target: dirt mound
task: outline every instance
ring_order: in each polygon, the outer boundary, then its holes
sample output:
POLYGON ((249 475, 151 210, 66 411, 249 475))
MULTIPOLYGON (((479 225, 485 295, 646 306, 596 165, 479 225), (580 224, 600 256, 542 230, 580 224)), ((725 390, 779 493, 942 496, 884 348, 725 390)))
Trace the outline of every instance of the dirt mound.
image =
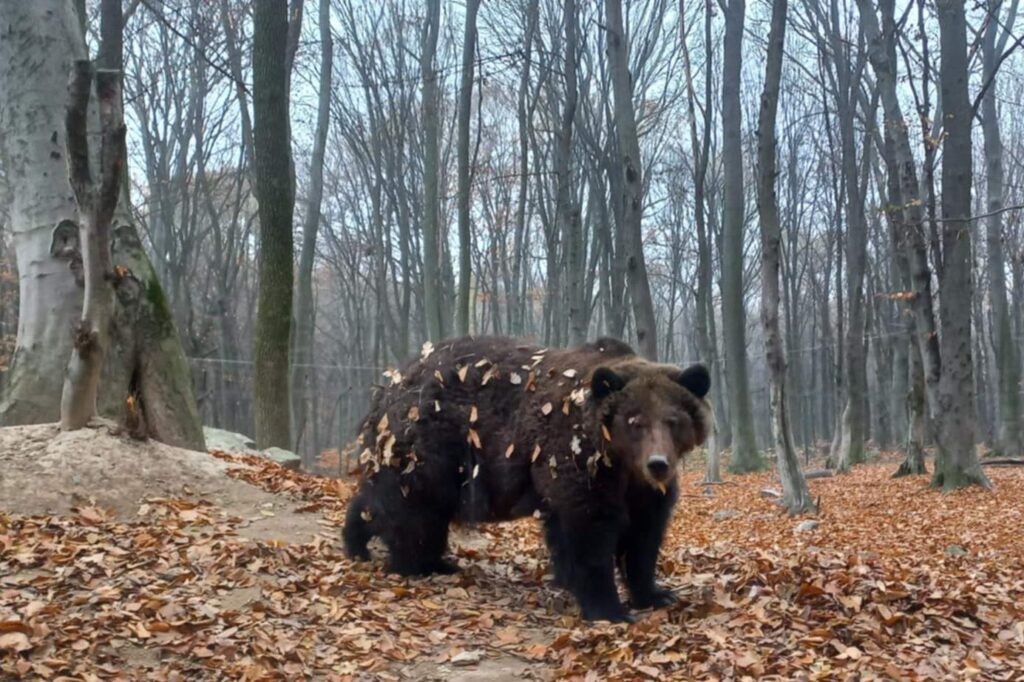
POLYGON ((56 424, 8 427, 0 428, 0 510, 21 514, 68 514, 72 508, 92 506, 105 510, 118 520, 131 521, 147 509, 146 500, 169 498, 213 503, 225 516, 238 516, 246 522, 239 531, 250 538, 308 542, 322 530, 309 515, 294 514, 292 500, 272 494, 227 475, 228 469, 243 466, 218 459, 207 453, 181 449, 153 441, 140 442, 119 434, 114 423, 98 420, 88 428, 72 432, 61 432, 56 424))

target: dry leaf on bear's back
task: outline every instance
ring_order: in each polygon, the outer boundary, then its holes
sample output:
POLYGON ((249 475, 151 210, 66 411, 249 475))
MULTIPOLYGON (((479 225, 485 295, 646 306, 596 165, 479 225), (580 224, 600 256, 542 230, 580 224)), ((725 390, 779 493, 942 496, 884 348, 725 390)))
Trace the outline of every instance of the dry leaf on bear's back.
POLYGON ((421 354, 421 360, 426 360, 434 352, 434 348, 433 344, 429 340, 422 345, 421 354))
POLYGON ((541 448, 540 444, 535 444, 535 447, 532 453, 531 458, 531 463, 536 461, 539 456, 541 452, 541 448))
POLYGON ((522 379, 521 375, 515 372, 511 372, 509 376, 509 380, 511 384, 515 385, 519 385, 522 383, 522 379))
POLYGON ((459 368, 457 373, 459 378, 460 382, 465 383, 466 379, 468 373, 469 365, 464 365, 459 368))
POLYGON ((388 415, 385 413, 381 418, 378 423, 376 429, 378 433, 382 433, 388 429, 389 424, 388 415))
POLYGON ((601 428, 602 436, 605 440, 610 442, 612 439, 611 435, 606 425, 602 423, 601 428))
POLYGON ((578 375, 577 370, 573 369, 567 369, 561 373, 567 378, 572 379, 578 375))
POLYGON ((475 369, 476 368, 480 368, 490 363, 490 361, 486 358, 482 358, 474 364, 475 369))
POLYGON ((510 458, 511 457, 513 453, 515 448, 515 443, 510 443, 505 452, 505 456, 506 458, 510 458))
POLYGON ((467 442, 469 442, 477 449, 482 449, 482 445, 481 440, 477 431, 471 428, 468 433, 467 442))
POLYGON ((534 392, 536 391, 536 373, 531 370, 528 374, 527 383, 525 388, 527 391, 534 392))
POLYGON ((472 405, 470 410, 469 421, 471 423, 476 423, 478 419, 478 409, 476 405, 472 405))
POLYGON ((550 414, 553 410, 553 406, 551 402, 547 402, 542 406, 541 410, 542 414, 546 416, 550 414))
POLYGON ((408 411, 407 418, 412 421, 418 421, 420 416, 419 407, 413 404, 408 411))

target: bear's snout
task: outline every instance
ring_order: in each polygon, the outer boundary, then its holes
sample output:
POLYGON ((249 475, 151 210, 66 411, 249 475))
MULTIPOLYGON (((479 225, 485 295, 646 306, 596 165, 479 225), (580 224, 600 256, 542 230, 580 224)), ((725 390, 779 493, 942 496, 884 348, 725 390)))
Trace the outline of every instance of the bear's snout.
POLYGON ((668 458, 662 454, 652 454, 647 460, 647 468, 652 477, 657 480, 662 481, 668 478, 670 468, 668 458))

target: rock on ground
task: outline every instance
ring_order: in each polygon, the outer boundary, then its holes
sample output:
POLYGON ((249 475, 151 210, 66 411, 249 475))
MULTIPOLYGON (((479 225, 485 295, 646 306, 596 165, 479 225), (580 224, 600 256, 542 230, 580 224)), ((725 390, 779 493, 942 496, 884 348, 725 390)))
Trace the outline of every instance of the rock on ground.
POLYGON ((295 502, 228 476, 227 469, 240 466, 216 458, 208 453, 182 449, 154 441, 138 441, 121 434, 114 423, 96 419, 88 428, 63 433, 56 424, 31 425, 0 428, 0 511, 30 515, 53 514, 66 515, 74 508, 94 506, 111 513, 115 519, 132 521, 148 499, 175 498, 213 503, 227 515, 239 517, 247 521, 241 533, 250 538, 294 542, 308 542, 320 532, 314 515, 295 513, 295 502))
POLYGON ((282 448, 274 447, 263 450, 258 450, 255 441, 246 435, 212 427, 204 427, 204 435, 207 447, 210 451, 220 451, 233 454, 248 454, 257 455, 273 461, 290 470, 297 471, 301 468, 301 457, 295 453, 282 448))

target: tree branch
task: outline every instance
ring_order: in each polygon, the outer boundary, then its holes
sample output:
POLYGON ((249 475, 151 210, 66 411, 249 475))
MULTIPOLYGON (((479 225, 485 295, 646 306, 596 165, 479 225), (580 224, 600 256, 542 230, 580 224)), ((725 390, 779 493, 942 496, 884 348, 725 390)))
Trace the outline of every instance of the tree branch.
POLYGON ((91 205, 92 178, 89 160, 88 134, 87 130, 88 104, 93 73, 91 61, 85 60, 76 60, 73 66, 69 83, 69 99, 65 120, 67 144, 69 179, 79 205, 85 207, 91 205))
POLYGON ((120 81, 120 72, 115 70, 97 70, 96 74, 99 115, 102 134, 100 161, 100 181, 97 210, 104 220, 109 220, 118 203, 121 173, 125 162, 124 153, 125 128, 121 106, 120 81))

